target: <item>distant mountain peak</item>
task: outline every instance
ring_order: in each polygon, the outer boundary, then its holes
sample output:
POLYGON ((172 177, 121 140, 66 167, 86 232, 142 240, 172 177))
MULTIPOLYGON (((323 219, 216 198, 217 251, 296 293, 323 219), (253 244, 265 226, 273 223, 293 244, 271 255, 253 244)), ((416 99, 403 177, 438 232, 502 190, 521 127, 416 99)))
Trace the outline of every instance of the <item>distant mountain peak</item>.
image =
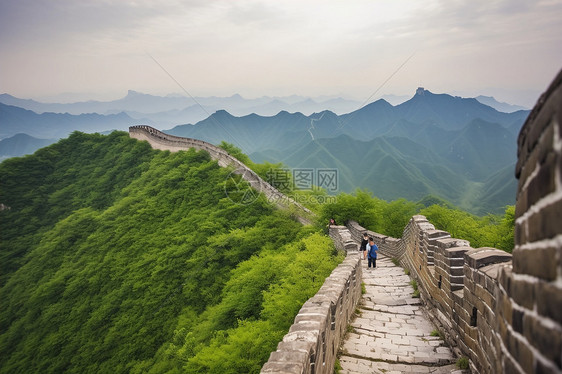
POLYGON ((418 87, 416 90, 416 91, 415 95, 420 96, 422 96, 427 93, 431 93, 423 88, 425 87, 418 87))
POLYGON ((511 104, 504 102, 500 102, 492 96, 487 96, 481 95, 474 98, 481 103, 489 106, 501 112, 509 113, 521 110, 527 110, 529 109, 518 105, 511 104))
POLYGON ((129 89, 127 93, 126 97, 132 97, 136 96, 143 95, 143 94, 137 91, 131 90, 129 89))

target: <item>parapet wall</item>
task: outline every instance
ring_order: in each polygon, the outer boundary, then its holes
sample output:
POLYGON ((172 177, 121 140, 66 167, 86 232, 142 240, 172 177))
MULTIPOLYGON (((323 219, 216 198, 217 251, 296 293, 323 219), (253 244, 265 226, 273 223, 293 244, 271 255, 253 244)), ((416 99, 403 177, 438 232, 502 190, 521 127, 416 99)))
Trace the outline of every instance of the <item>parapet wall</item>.
POLYGON ((221 167, 232 167, 235 174, 239 175, 250 184, 252 188, 264 194, 270 202, 274 203, 281 207, 286 208, 290 206, 296 207, 296 214, 300 221, 306 224, 310 223, 308 217, 312 213, 308 209, 282 193, 270 184, 264 180, 244 164, 229 154, 223 149, 207 142, 195 139, 182 137, 166 134, 150 126, 144 125, 129 126, 129 134, 131 138, 147 141, 154 149, 165 150, 175 152, 192 148, 198 150, 202 150, 208 152, 212 159, 217 161, 221 167))
POLYGON ((499 288, 497 280, 499 267, 511 267, 511 255, 501 250, 490 248, 471 249, 468 241, 451 237, 449 233, 436 229, 424 216, 418 215, 411 218, 400 239, 390 237, 366 230, 354 221, 347 224, 355 240, 359 241, 365 231, 374 238, 381 254, 398 259, 403 267, 409 270, 410 276, 417 280, 422 299, 431 313, 430 317, 439 326, 449 342, 460 352, 471 359, 473 369, 478 372, 489 373, 501 372, 496 356, 500 343, 497 331, 496 312, 499 288))
POLYGON ((261 369, 261 373, 332 374, 339 346, 346 332, 347 327, 361 297, 361 280, 362 276, 357 244, 352 240, 351 235, 345 226, 331 226, 330 235, 334 241, 336 248, 346 251, 346 258, 331 274, 317 293, 304 304, 295 318, 294 322, 289 331, 278 345, 276 351, 272 352, 268 361, 261 369))
MULTIPOLYGON (((562 373, 562 70, 546 92, 541 97, 521 130, 518 141, 518 161, 515 174, 519 181, 515 218, 515 244, 513 255, 493 248, 471 248, 468 241, 451 237, 449 233, 437 229, 423 216, 413 216, 405 228, 401 239, 397 239, 370 232, 382 254, 398 259, 418 282, 422 299, 430 309, 432 318, 441 326, 449 342, 470 359, 472 371, 482 373, 562 373)), ((365 230, 355 222, 349 222, 348 227, 353 238, 358 242, 365 230)))
POLYGON ((506 293, 505 299, 499 302, 505 306, 502 310, 501 326, 502 348, 506 353, 503 357, 504 368, 512 372, 562 373, 562 164, 562 70, 539 100, 530 114, 519 135, 518 142, 518 161, 515 175, 519 179, 515 217, 515 247, 513 251, 513 268, 504 270, 500 276, 502 288, 506 293))

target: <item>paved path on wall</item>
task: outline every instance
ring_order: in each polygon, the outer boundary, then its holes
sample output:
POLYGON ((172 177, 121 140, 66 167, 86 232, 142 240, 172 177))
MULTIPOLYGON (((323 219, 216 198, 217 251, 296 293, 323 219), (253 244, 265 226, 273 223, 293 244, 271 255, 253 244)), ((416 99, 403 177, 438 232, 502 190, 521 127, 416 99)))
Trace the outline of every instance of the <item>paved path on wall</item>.
POLYGON ((389 258, 380 255, 375 270, 367 270, 367 260, 362 261, 362 280, 365 284, 366 292, 363 296, 358 307, 359 315, 355 315, 351 323, 353 331, 347 334, 340 352, 339 358, 342 369, 339 373, 449 373, 457 371, 454 358, 450 348, 438 337, 430 336, 435 329, 426 316, 419 299, 412 297, 414 290, 410 283, 410 277, 404 273, 403 268, 394 265, 389 258))

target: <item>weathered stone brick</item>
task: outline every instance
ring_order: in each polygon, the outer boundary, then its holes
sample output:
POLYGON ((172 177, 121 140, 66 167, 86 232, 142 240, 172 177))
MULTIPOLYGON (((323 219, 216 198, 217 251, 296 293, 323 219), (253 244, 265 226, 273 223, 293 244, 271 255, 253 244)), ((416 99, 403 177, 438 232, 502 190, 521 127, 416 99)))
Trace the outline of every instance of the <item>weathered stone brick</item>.
POLYGON ((531 315, 525 315, 523 319, 524 335, 531 344, 538 349, 541 354, 550 360, 554 362, 560 367, 561 365, 562 343, 562 335, 559 330, 548 327, 541 323, 541 320, 531 315))
MULTIPOLYGON (((547 126, 540 138, 540 143, 538 146, 538 161, 542 168, 547 162, 547 158, 553 155, 554 149, 554 123, 549 123, 548 128, 547 126)), ((551 171, 555 171, 552 168, 551 171)))
POLYGON ((302 374, 304 371, 304 365, 300 364, 292 363, 272 362, 268 362, 261 368, 261 373, 265 374, 269 373, 273 373, 277 374, 281 373, 286 374, 302 374))
POLYGON ((524 312, 520 310, 516 309, 512 309, 512 326, 514 330, 515 331, 519 333, 523 333, 523 322, 524 312))
MULTIPOLYGON (((475 294, 479 300, 480 300, 485 304, 491 306, 493 306, 493 301, 492 303, 493 296, 483 287, 479 285, 475 288, 475 294)), ((479 307, 479 304, 475 306, 479 307)), ((478 309, 481 310, 481 308, 478 309)))
POLYGON ((526 221, 522 222, 519 222, 515 224, 514 240, 515 247, 526 243, 527 242, 527 238, 528 236, 526 232, 526 221))
POLYGON ((544 197, 556 190, 555 177, 555 169, 554 169, 556 158, 555 154, 551 153, 546 158, 544 165, 541 165, 538 173, 529 184, 527 191, 528 206, 531 206, 544 197))
POLYGON ((562 288, 550 283, 540 282, 537 288, 537 305, 539 314, 551 318, 559 324, 562 325, 562 288))
POLYGON ((500 337, 505 345, 507 345, 507 342, 509 337, 509 333, 507 327, 507 326, 510 323, 502 318, 499 318, 498 321, 498 330, 500 337))
MULTIPOLYGON (((465 276, 464 286, 468 293, 473 294, 475 293, 475 289, 476 285, 474 281, 465 276)), ((465 296, 466 298, 466 295, 465 296)))
POLYGON ((270 358, 271 361, 277 362, 300 363, 307 362, 309 357, 307 353, 302 351, 289 351, 286 350, 282 351, 276 351, 271 353, 270 358))
POLYGON ((443 251, 444 256, 453 259, 462 259, 464 263, 464 254, 469 251, 474 249, 468 246, 461 246, 459 247, 454 247, 448 248, 443 251))
POLYGON ((508 348, 512 355, 523 369, 525 373, 529 373, 530 374, 534 373, 534 357, 532 352, 530 348, 522 341, 518 337, 514 335, 510 335, 508 348))
POLYGON ((314 321, 320 323, 318 324, 323 324, 327 323, 328 318, 328 314, 321 314, 299 313, 295 318, 294 323, 296 324, 301 322, 305 322, 314 321))
POLYGON ((506 291, 508 295, 511 295, 512 273, 512 268, 508 266, 502 268, 499 272, 498 281, 502 288, 506 291))
POLYGON ((474 249, 469 251, 465 253, 465 263, 473 269, 477 269, 481 267, 489 264, 510 261, 512 256, 508 253, 494 248, 482 247, 483 248, 474 249))
POLYGON ((518 190, 517 195, 519 195, 522 191, 523 186, 527 183, 528 178, 533 174, 538 164, 538 150, 534 150, 530 152, 526 161, 521 170, 519 178, 518 190))
POLYGON ((548 239, 552 238, 558 234, 562 233, 562 199, 561 199, 545 207, 541 211, 530 216, 528 221, 529 233, 528 241, 533 242, 544 239, 548 239))
POLYGON ((555 260, 556 256, 556 249, 552 247, 547 248, 538 248, 531 250, 521 250, 516 248, 513 252, 513 272, 521 274, 526 274, 549 281, 556 279, 557 273, 557 264, 555 260))
POLYGON ((490 327, 491 326, 495 327, 496 321, 496 314, 494 313, 495 309, 494 307, 486 306, 482 309, 482 314, 483 318, 487 323, 490 327))
POLYGON ((512 316, 513 310, 511 301, 507 295, 505 293, 501 292, 501 296, 499 305, 501 306, 500 313, 501 317, 503 317, 508 324, 512 324, 512 316))
MULTIPOLYGON (((515 219, 516 219, 522 216, 528 209, 528 197, 527 199, 528 188, 518 191, 516 198, 515 219)), ((522 186, 519 187, 522 188, 522 186)))
POLYGON ((469 241, 455 238, 449 238, 451 237, 447 238, 442 238, 437 240, 436 243, 439 248, 444 249, 451 248, 455 248, 470 247, 470 243, 469 241))
POLYGON ((530 310, 533 310, 536 298, 535 291, 535 283, 529 282, 525 280, 519 280, 513 279, 511 289, 511 296, 516 303, 530 310))
POLYGON ((503 371, 504 373, 515 374, 524 374, 517 366, 512 360, 511 357, 503 355, 503 371))
POLYGON ((558 374, 561 372, 560 371, 556 369, 546 365, 541 361, 537 359, 535 370, 535 374, 558 374))
MULTIPOLYGON (((464 277, 464 269, 461 267, 454 267, 449 269, 449 274, 453 277, 464 277)), ((462 281, 461 282, 462 284, 462 281)))

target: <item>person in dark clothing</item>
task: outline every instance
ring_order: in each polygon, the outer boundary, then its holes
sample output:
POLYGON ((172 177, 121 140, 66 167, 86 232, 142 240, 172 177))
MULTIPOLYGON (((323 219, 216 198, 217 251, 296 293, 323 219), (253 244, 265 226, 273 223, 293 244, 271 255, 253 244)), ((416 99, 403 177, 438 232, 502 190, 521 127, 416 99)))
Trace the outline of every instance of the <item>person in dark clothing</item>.
POLYGON ((374 241, 372 237, 369 237, 368 252, 368 269, 369 271, 371 267, 371 263, 373 265, 373 269, 376 268, 376 264, 377 254, 378 248, 374 241))
POLYGON ((360 253, 363 260, 365 260, 367 257, 367 246, 369 242, 367 233, 365 233, 364 232, 362 241, 360 245, 360 253))

